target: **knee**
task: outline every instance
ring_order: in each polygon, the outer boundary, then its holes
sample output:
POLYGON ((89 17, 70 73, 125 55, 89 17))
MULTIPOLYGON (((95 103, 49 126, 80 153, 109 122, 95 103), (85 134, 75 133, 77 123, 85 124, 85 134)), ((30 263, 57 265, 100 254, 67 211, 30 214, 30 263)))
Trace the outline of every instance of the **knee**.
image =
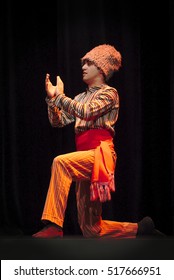
POLYGON ((55 165, 60 164, 63 162, 63 157, 60 155, 58 156, 53 159, 53 163, 51 164, 55 165))

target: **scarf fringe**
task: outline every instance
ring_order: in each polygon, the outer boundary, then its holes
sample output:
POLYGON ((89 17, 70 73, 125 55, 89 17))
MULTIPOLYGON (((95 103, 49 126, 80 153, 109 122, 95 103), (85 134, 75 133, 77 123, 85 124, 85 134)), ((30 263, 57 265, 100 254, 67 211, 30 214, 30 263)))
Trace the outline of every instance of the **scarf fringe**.
POLYGON ((114 174, 109 174, 109 181, 107 182, 92 182, 90 186, 90 199, 91 201, 100 200, 100 202, 105 202, 109 200, 111 200, 111 192, 114 192, 115 190, 115 185, 114 174))

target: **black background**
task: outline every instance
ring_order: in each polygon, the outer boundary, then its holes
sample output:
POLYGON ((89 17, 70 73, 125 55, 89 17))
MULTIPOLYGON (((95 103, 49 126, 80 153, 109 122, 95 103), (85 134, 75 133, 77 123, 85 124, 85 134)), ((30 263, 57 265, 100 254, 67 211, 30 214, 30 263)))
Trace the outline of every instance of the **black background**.
MULTIPOLYGON (((99 44, 106 43, 113 45, 121 52, 123 59, 123 65, 119 72, 114 75, 109 84, 117 88, 120 98, 120 113, 116 127, 115 145, 118 157, 116 172, 116 191, 112 196, 112 201, 103 205, 103 218, 121 221, 139 221, 143 216, 148 215, 154 219, 157 228, 168 236, 172 236, 174 232, 174 155, 174 118, 173 113, 174 105, 173 88, 173 1, 127 1, 123 0, 109 1, 103 0, 80 2, 66 0, 45 2, 23 1, 23 2, 4 0, 1 3, 1 42, 0 46, 1 88, 1 152, 0 221, 1 229, 0 233, 2 237, 17 236, 29 236, 41 227, 40 219, 49 183, 51 166, 53 158, 59 154, 75 151, 73 125, 59 129, 52 128, 48 120, 44 84, 45 74, 50 72, 51 80, 55 83, 56 75, 60 75, 64 83, 66 95, 72 98, 78 93, 82 92, 86 87, 82 81, 80 58, 89 50, 99 44)), ((65 236, 82 236, 77 223, 77 218, 74 185, 72 184, 68 202, 64 227, 65 236)))

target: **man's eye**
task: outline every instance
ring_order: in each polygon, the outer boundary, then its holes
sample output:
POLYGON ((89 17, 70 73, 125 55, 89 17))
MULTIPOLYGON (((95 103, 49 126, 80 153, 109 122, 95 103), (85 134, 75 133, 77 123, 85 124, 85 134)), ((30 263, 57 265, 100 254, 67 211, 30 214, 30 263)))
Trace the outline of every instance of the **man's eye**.
POLYGON ((86 63, 89 67, 90 66, 94 64, 92 61, 88 60, 84 60, 84 62, 83 60, 81 64, 83 67, 86 63))
POLYGON ((89 66, 93 65, 93 62, 91 61, 87 61, 87 65, 89 66))

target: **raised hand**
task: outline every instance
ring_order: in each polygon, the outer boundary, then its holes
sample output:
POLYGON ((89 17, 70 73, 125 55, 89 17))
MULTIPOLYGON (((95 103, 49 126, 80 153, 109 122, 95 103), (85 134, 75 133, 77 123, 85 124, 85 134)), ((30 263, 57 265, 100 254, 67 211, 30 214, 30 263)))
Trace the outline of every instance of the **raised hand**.
POLYGON ((64 84, 60 77, 61 76, 57 76, 57 82, 56 95, 60 94, 64 94, 64 84))
POLYGON ((56 95, 56 86, 53 86, 50 80, 50 75, 48 74, 46 74, 45 83, 45 89, 48 97, 52 98, 53 97, 56 95))

